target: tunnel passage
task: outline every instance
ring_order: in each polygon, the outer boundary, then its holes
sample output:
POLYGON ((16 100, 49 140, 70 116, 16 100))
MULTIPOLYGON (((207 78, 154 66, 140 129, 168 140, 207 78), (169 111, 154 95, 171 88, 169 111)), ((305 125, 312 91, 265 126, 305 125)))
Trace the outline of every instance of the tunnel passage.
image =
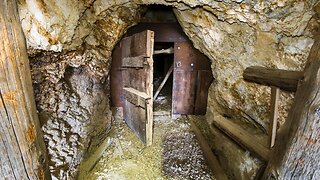
POLYGON ((213 79, 210 60, 198 50, 194 48, 192 43, 184 33, 170 8, 166 7, 162 9, 157 6, 151 6, 145 15, 142 22, 137 25, 130 28, 119 43, 114 47, 111 69, 111 100, 112 106, 122 110, 120 112, 128 125, 137 135, 144 142, 150 145, 152 141, 152 129, 154 105, 157 109, 159 100, 165 98, 173 119, 183 115, 204 115, 206 112, 208 92, 209 87, 213 79))

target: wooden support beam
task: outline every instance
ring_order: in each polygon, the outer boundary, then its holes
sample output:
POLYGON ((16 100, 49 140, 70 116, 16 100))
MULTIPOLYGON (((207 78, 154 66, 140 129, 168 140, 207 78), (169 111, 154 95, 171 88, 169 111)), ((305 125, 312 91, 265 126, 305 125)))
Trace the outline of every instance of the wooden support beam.
POLYGON ((316 37, 312 48, 311 49, 306 67, 304 71, 304 79, 299 84, 292 107, 288 115, 286 122, 278 133, 278 136, 273 155, 271 157, 264 175, 264 179, 320 179, 320 101, 320 37, 316 37))
POLYGON ((297 89, 298 82, 303 78, 303 72, 295 71, 291 71, 278 69, 274 69, 256 66, 253 66, 246 68, 243 74, 243 78, 247 81, 269 86, 274 86, 287 91, 295 92, 297 89))
POLYGON ((228 179, 226 174, 222 167, 221 166, 217 158, 213 153, 210 147, 200 131, 193 121, 190 117, 191 116, 187 116, 187 118, 188 120, 191 125, 192 130, 195 134, 199 144, 202 150, 205 157, 205 159, 209 167, 212 171, 215 177, 219 180, 226 180, 228 179))
POLYGON ((213 125, 219 129, 228 136, 241 146, 246 149, 252 152, 260 157, 265 161, 269 161, 270 150, 264 146, 255 139, 252 135, 242 128, 237 125, 238 124, 233 123, 229 120, 219 115, 215 116, 213 121, 213 125))
POLYGON ((174 49, 175 48, 171 47, 167 49, 155 50, 154 51, 154 55, 159 54, 173 54, 174 53, 174 49))
POLYGON ((153 100, 155 100, 159 94, 163 87, 167 81, 170 75, 173 71, 173 63, 166 74, 165 78, 164 79, 161 83, 154 96, 153 95, 153 100))
POLYGON ((38 117, 34 98, 30 71, 25 39, 22 31, 18 13, 16 0, 0 1, 0 89, 0 175, 0 179, 50 179, 49 169, 47 165, 47 155, 38 117))
POLYGON ((276 137, 277 129, 277 125, 278 111, 279 93, 279 88, 272 86, 271 89, 271 113, 269 129, 269 147, 272 148, 274 146, 276 137))

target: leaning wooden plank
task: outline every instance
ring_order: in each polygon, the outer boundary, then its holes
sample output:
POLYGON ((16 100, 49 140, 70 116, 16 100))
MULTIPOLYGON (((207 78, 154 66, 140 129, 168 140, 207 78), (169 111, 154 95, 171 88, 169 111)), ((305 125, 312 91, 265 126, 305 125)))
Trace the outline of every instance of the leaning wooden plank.
POLYGON ((226 180, 228 179, 226 174, 222 167, 221 167, 219 162, 216 156, 213 154, 211 149, 207 142, 198 128, 193 121, 188 115, 187 117, 188 121, 191 125, 192 130, 195 134, 199 144, 204 154, 205 158, 206 161, 209 167, 212 171, 215 177, 219 180, 226 180))
POLYGON ((269 147, 272 148, 274 146, 276 137, 277 129, 277 122, 278 112, 279 94, 279 88, 272 86, 271 89, 271 113, 269 129, 269 147))
POLYGON ((22 31, 18 13, 16 0, 0 1, 0 90, 0 175, 0 179, 50 179, 49 170, 47 164, 47 155, 39 120, 38 119, 33 92, 31 77, 25 39, 22 31))
POLYGON ((295 71, 291 71, 278 69, 274 69, 256 66, 253 66, 246 68, 243 74, 243 76, 244 80, 257 83, 260 84, 270 86, 274 86, 287 91, 295 92, 297 89, 298 82, 303 78, 303 72, 295 71))
POLYGON ((244 148, 247 149, 260 157, 264 160, 267 161, 269 160, 270 150, 265 147, 256 139, 249 133, 242 128, 237 125, 229 120, 221 116, 218 115, 214 117, 213 124, 215 126, 244 148))
POLYGON ((164 79, 161 83, 154 96, 153 99, 154 101, 156 99, 163 87, 167 81, 170 75, 172 74, 173 70, 173 63, 166 74, 166 75, 164 79))
POLYGON ((294 102, 290 111, 287 119, 283 126, 279 132, 274 152, 271 157, 266 171, 264 177, 266 179, 320 179, 320 101, 320 37, 316 37, 308 58, 307 64, 304 71, 304 78, 300 83, 296 92, 294 102))

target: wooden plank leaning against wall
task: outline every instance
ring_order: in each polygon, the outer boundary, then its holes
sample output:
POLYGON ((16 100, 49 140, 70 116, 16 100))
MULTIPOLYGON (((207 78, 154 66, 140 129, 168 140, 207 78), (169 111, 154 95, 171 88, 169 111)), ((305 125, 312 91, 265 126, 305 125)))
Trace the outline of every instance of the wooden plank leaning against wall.
POLYGON ((0 90, 0 174, 0 178, 9 179, 50 179, 47 163, 45 147, 43 137, 41 131, 36 109, 32 86, 29 63, 26 50, 26 45, 23 33, 21 27, 18 14, 16 0, 0 1, 0 90))

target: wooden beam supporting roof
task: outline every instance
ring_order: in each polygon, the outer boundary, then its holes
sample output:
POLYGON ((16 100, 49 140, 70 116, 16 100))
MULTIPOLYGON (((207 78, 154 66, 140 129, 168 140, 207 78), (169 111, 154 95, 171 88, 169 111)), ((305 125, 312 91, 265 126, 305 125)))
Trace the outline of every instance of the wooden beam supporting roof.
POLYGON ((291 71, 278 69, 274 69, 256 66, 253 66, 246 68, 243 74, 243 78, 247 81, 269 86, 274 86, 287 91, 295 92, 297 89, 298 82, 303 78, 303 72, 295 71, 291 71))

